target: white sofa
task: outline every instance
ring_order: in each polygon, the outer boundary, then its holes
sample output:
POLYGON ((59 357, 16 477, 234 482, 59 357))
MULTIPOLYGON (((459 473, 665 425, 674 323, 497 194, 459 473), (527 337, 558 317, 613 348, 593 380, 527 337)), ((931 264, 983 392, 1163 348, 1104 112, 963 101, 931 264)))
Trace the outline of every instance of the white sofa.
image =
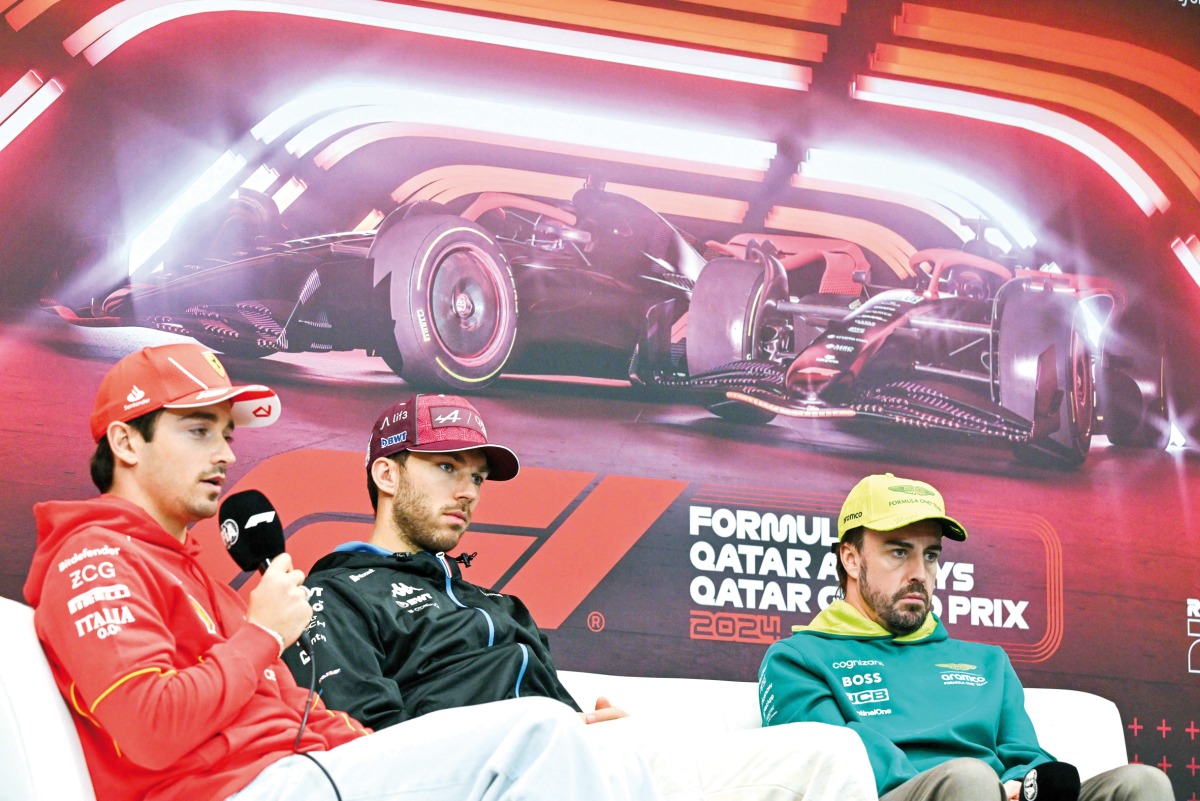
MULTIPOLYGON (((34 631, 30 607, 0 597, 0 631, 7 632, 8 655, 0 660, 0 794, 5 801, 96 801, 79 742, 67 706, 59 694, 34 631)), ((645 716, 671 728, 692 734, 759 727, 755 683, 679 678, 645 678, 562 671, 562 680, 583 709, 591 709, 597 696, 605 696, 632 715, 645 716)), ((1090 693, 1052 689, 1026 689, 1027 707, 1044 747, 1059 758, 1077 765, 1083 779, 1127 762, 1122 723, 1114 703, 1090 693)))

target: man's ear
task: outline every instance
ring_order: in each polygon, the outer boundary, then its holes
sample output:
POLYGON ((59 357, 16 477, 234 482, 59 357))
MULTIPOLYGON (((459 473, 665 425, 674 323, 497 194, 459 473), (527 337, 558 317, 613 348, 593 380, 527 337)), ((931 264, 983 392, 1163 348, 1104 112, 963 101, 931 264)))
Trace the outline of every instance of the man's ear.
POLYGON ((106 436, 114 458, 114 464, 119 464, 126 467, 132 467, 138 463, 140 456, 140 447, 144 442, 139 434, 125 422, 115 421, 110 423, 106 431, 106 436))
POLYGON ((850 543, 844 542, 840 544, 838 555, 842 565, 845 570, 848 577, 858 580, 862 559, 861 549, 850 543))
POLYGON ((380 495, 395 496, 400 482, 400 473, 402 466, 392 459, 385 457, 379 457, 371 464, 371 474, 380 495))

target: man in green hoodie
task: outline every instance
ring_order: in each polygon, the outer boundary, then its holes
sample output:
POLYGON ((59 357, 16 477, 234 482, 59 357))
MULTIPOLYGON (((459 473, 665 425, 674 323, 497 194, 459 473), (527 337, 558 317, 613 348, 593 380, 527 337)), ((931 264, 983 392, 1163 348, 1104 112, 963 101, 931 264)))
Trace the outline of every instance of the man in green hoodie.
MULTIPOLYGON (((863 478, 846 497, 838 522, 837 565, 842 600, 835 601, 800 632, 769 647, 759 674, 760 708, 764 727, 808 720, 843 725, 857 732, 867 749, 881 801, 998 801, 1022 798, 1023 783, 1032 770, 1055 759, 1040 747, 1025 708, 1023 688, 1001 647, 953 640, 930 608, 943 540, 964 541, 968 534, 962 525, 946 515, 942 495, 929 484, 886 474, 863 478)), ((1127 765, 1087 779, 1078 793, 1081 801, 1127 799, 1170 801, 1173 789, 1163 772, 1144 765, 1127 765)))

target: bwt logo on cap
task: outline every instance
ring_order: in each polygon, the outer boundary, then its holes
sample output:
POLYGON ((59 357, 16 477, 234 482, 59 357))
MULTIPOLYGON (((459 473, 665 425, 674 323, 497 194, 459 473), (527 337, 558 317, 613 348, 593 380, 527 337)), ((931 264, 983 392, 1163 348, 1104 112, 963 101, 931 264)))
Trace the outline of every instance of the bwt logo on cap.
POLYGON ((379 446, 382 449, 398 444, 406 442, 408 433, 407 431, 394 435, 381 438, 379 446))

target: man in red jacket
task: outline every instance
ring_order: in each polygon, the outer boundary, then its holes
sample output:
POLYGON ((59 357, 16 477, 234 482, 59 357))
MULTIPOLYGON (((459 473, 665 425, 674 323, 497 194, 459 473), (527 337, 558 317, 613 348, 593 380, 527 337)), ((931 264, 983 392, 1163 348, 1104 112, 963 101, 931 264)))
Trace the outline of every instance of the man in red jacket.
POLYGON ((195 561, 200 545, 188 535, 188 525, 213 515, 234 455, 230 445, 233 428, 269 425, 279 416, 279 398, 265 385, 233 386, 217 356, 196 344, 179 344, 145 349, 120 360, 102 380, 89 423, 97 446, 90 472, 102 495, 90 501, 38 504, 38 544, 24 593, 35 609, 35 625, 60 689, 72 711, 99 801, 311 799, 424 799, 653 798, 639 760, 601 755, 583 741, 583 726, 567 707, 545 699, 526 699, 445 712, 374 735, 346 714, 332 712, 297 686, 279 654, 297 640, 311 618, 303 577, 285 554, 274 560, 245 604, 228 586, 212 581, 195 561))

